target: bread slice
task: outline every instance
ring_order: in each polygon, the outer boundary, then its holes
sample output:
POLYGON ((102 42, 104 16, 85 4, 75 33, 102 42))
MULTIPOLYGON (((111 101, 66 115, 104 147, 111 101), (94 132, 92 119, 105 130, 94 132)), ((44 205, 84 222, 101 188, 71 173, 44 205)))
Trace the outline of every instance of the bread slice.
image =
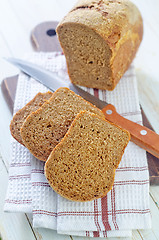
POLYGON ((47 102, 40 108, 35 112, 29 115, 25 121, 21 129, 21 136, 25 145, 35 157, 42 161, 46 161, 54 147, 59 143, 66 133, 77 114, 82 110, 87 110, 96 113, 104 118, 104 114, 99 109, 76 94, 70 90, 66 88, 59 88, 47 102))
POLYGON ((113 90, 123 75, 130 65, 137 51, 142 39, 143 33, 143 21, 140 12, 134 4, 128 0, 79 0, 70 12, 62 20, 57 27, 57 34, 62 48, 66 58, 68 73, 71 81, 75 84, 88 87, 107 90, 113 90))
POLYGON ((12 135, 17 141, 23 145, 24 145, 23 141, 20 134, 20 130, 25 120, 28 116, 30 114, 35 111, 39 108, 51 97, 53 93, 49 91, 45 93, 40 93, 40 92, 28 103, 14 115, 12 121, 11 119, 10 127, 10 131, 12 135))
POLYGON ((95 114, 85 111, 81 111, 76 117, 72 123, 68 131, 62 140, 54 149, 51 153, 45 165, 45 175, 51 187, 62 196, 70 200, 77 201, 88 201, 105 196, 112 187, 114 181, 115 171, 121 160, 122 156, 130 138, 130 134, 125 130, 107 121, 95 114))

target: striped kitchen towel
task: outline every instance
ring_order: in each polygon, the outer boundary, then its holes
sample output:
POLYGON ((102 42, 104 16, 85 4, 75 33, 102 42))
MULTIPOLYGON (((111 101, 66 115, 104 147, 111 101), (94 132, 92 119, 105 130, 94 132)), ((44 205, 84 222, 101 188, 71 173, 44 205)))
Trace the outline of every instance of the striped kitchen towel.
MULTIPOLYGON (((131 236, 131 229, 142 229, 149 228, 151 224, 149 205, 149 179, 146 152, 130 141, 122 158, 122 160, 116 172, 114 184, 112 190, 103 198, 88 202, 75 202, 67 200, 55 193, 50 187, 44 175, 44 163, 34 158, 25 147, 21 145, 12 138, 12 157, 9 172, 9 182, 4 209, 6 211, 29 212, 33 212, 33 227, 43 227, 53 229, 62 234, 69 234, 82 236, 99 237, 120 237, 131 236)), ((85 90, 105 101, 114 104, 118 112, 124 117, 142 125, 142 119, 139 104, 136 79, 133 66, 132 64, 120 81, 116 88, 111 92, 93 89, 83 88, 85 90)), ((33 79, 22 73, 19 76, 14 109, 14 113, 21 108, 30 100, 34 97, 37 92, 46 92, 47 88, 33 79)), ((33 53, 27 59, 57 73, 62 78, 66 81, 69 81, 66 69, 65 57, 60 53, 33 53)))

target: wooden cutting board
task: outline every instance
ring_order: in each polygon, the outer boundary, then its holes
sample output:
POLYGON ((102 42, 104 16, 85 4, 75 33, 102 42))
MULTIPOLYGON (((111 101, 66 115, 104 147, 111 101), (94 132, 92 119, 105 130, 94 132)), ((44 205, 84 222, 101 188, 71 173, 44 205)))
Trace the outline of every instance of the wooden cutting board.
MULTIPOLYGON (((35 50, 38 51, 46 51, 44 52, 51 51, 62 51, 57 38, 55 29, 58 23, 58 22, 45 22, 40 24, 34 28, 31 34, 31 40, 35 50)), ((9 77, 3 80, 1 86, 4 97, 9 107, 11 112, 13 113, 13 108, 14 104, 17 81, 18 75, 16 76, 9 77)), ((159 159, 151 155, 151 154, 147 153, 148 162, 150 179, 150 184, 153 185, 159 185, 159 159)), ((144 127, 145 126, 153 130, 153 129, 148 120, 145 114, 141 108, 142 112, 143 120, 144 127)))

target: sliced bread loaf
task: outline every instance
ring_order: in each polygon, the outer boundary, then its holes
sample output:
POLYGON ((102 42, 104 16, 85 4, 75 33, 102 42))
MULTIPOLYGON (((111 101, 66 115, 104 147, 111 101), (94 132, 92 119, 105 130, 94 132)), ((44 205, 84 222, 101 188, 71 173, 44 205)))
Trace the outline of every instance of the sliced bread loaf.
POLYGON ((51 153, 45 165, 45 174, 51 187, 62 196, 70 200, 79 201, 88 201, 105 196, 112 187, 114 181, 115 171, 119 164, 125 149, 130 139, 130 134, 125 130, 107 121, 95 114, 85 111, 81 111, 76 117, 72 123, 68 131, 62 140, 54 149, 51 153))
POLYGON ((40 107, 51 97, 53 93, 49 91, 45 93, 40 93, 40 92, 28 103, 14 115, 12 121, 11 119, 10 127, 10 131, 13 137, 20 143, 24 145, 20 134, 20 130, 25 120, 28 116, 31 113, 35 111, 40 107))
POLYGON ((70 12, 62 20, 57 27, 57 32, 60 43, 66 58, 68 73, 71 81, 75 84, 88 87, 102 89, 113 90, 129 66, 135 56, 142 39, 143 31, 143 24, 141 14, 135 5, 128 0, 79 0, 70 12))
POLYGON ((104 118, 104 114, 99 109, 76 94, 70 90, 66 88, 59 88, 47 102, 40 108, 36 111, 28 116, 23 125, 21 129, 21 136, 25 145, 35 157, 42 161, 46 161, 54 147, 59 143, 66 133, 75 117, 82 110, 86 110, 98 114, 104 118))

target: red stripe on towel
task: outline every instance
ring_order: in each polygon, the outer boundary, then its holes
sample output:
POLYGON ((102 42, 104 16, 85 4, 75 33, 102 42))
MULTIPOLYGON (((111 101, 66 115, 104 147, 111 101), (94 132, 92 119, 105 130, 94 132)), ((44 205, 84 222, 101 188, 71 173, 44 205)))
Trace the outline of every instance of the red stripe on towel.
POLYGON ((101 203, 102 215, 102 221, 106 231, 111 230, 111 227, 109 223, 108 216, 108 208, 107 195, 101 199, 101 203))

